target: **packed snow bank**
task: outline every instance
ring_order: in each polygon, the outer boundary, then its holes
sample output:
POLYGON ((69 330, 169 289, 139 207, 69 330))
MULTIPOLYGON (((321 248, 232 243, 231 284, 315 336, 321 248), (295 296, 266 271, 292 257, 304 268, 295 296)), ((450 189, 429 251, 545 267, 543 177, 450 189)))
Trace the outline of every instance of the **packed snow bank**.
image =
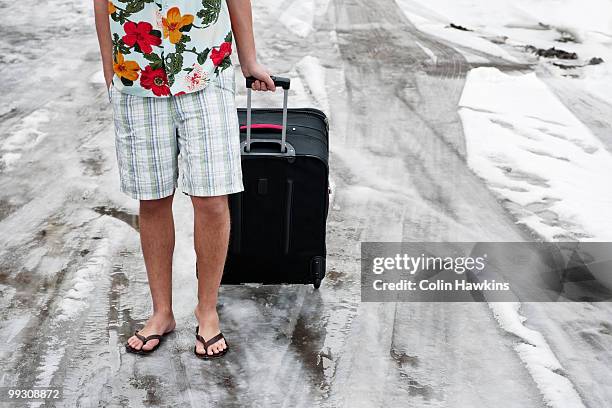
MULTIPOLYGON (((308 1, 300 0, 294 0, 279 17, 279 21, 289 30, 300 37, 306 37, 312 33, 314 29, 316 18, 325 14, 329 5, 329 0, 312 0, 308 1)), ((279 9, 279 3, 275 1, 268 4, 270 9, 272 7, 279 9)))
POLYGON ((468 164, 503 199, 507 201, 507 206, 517 219, 548 240, 556 240, 565 238, 585 240, 612 240, 612 221, 608 214, 612 204, 612 184, 608 181, 612 170, 612 156, 586 126, 580 122, 534 74, 518 75, 505 74, 494 68, 478 68, 469 72, 460 103, 459 113, 463 123, 466 139, 468 164))
POLYGON ((529 28, 543 30, 548 25, 570 31, 583 39, 591 33, 598 33, 612 34, 612 3, 608 0, 590 0, 586 3, 581 0, 491 0, 484 2, 480 0, 396 0, 403 10, 427 20, 448 25, 450 22, 467 27, 475 32, 488 32, 501 35, 506 33, 509 28, 529 28))
POLYGON ((516 63, 518 60, 503 49, 497 45, 469 31, 464 31, 452 28, 450 26, 451 21, 446 18, 428 10, 408 0, 396 0, 406 15, 419 30, 425 33, 463 47, 459 49, 469 62, 483 62, 482 60, 464 48, 478 51, 516 63))
MULTIPOLYGON (((587 41, 592 34, 603 33, 603 34, 612 35, 612 2, 608 0, 590 0, 586 2, 582 0, 502 0, 506 3, 513 5, 525 15, 529 15, 532 19, 536 19, 560 29, 569 31, 576 35, 579 41, 587 41)), ((495 4, 495 0, 488 3, 495 4)))
POLYGON ((88 305, 88 299, 95 288, 95 283, 99 280, 100 276, 109 275, 112 268, 112 257, 121 247, 116 243, 121 241, 119 238, 131 232, 127 227, 119 223, 120 222, 112 219, 113 223, 109 222, 104 226, 107 231, 104 232, 105 237, 100 240, 93 253, 83 265, 77 269, 66 284, 70 287, 63 295, 57 307, 55 318, 58 321, 69 321, 77 318, 88 305))
POLYGON ((543 49, 558 48, 578 55, 578 60, 569 65, 557 59, 540 58, 541 63, 559 76, 566 76, 576 80, 589 92, 604 100, 609 100, 612 93, 612 0, 594 0, 587 2, 578 0, 395 0, 419 30, 457 45, 468 61, 480 64, 468 51, 472 49, 511 61, 532 62, 538 59, 526 46, 532 46, 543 49), (603 63, 591 66, 588 62, 595 57, 603 59, 603 63), (451 22, 471 31, 463 31, 450 27, 451 22))
MULTIPOLYGON (((500 197, 519 222, 524 224, 547 240, 575 239, 580 240, 609 240, 612 236, 612 222, 607 214, 612 205, 612 185, 608 179, 612 171, 612 156, 595 136, 569 111, 534 73, 510 75, 493 68, 477 68, 469 72, 461 100, 459 112, 465 132, 468 164, 500 197)), ((501 327, 522 340, 514 347, 539 388, 546 403, 552 407, 580 407, 584 405, 561 365, 541 334, 524 326, 524 319, 519 312, 520 303, 491 303, 489 305, 501 327)), ((599 281, 609 284, 609 276, 598 276, 599 281)))
POLYGON ((15 127, 15 131, 6 138, 0 145, 0 167, 9 170, 18 166, 24 152, 35 147, 46 137, 46 133, 39 129, 50 120, 49 116, 49 112, 43 109, 39 109, 24 117, 15 127))
POLYGON ((519 314, 520 303, 490 303, 489 306, 500 326, 509 333, 523 340, 514 347, 533 378, 541 393, 546 404, 551 407, 558 408, 577 408, 584 407, 583 402, 569 379, 565 376, 561 365, 544 338, 539 332, 529 329, 523 325, 524 317, 519 314))
POLYGON ((329 115, 330 111, 329 100, 326 86, 326 74, 325 69, 320 63, 318 58, 311 56, 306 56, 296 65, 296 69, 307 86, 309 92, 319 108, 329 115))

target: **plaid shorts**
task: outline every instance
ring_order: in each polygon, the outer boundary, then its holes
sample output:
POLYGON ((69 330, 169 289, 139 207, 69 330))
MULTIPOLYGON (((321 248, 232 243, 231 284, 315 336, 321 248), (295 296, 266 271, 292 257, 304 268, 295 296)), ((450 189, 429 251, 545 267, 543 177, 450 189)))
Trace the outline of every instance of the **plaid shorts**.
POLYGON ((119 170, 121 191, 133 198, 141 200, 159 199, 172 195, 177 187, 180 173, 182 192, 192 196, 220 196, 239 192, 243 190, 238 116, 235 107, 235 87, 234 68, 230 67, 224 71, 203 90, 178 96, 162 97, 140 97, 119 92, 111 86, 109 96, 114 115, 116 152, 119 170))

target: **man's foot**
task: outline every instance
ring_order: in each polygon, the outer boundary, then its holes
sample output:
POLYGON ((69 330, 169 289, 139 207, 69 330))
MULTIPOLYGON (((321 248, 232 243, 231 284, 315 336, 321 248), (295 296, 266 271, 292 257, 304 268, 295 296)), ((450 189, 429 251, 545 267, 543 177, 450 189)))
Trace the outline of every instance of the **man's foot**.
MULTIPOLYGON (((172 313, 168 314, 156 313, 147 322, 143 328, 137 332, 144 337, 147 337, 154 334, 161 335, 165 334, 174 330, 176 325, 174 317, 172 313)), ((127 345, 136 350, 142 350, 147 351, 151 350, 159 344, 160 340, 156 339, 151 339, 145 344, 135 335, 128 339, 127 345)))
MULTIPOLYGON (((200 308, 196 308, 195 315, 199 325, 199 335, 207 341, 218 335, 220 333, 219 320, 217 312, 215 308, 205 310, 200 308)), ((207 350, 204 348, 204 344, 200 341, 196 341, 196 353, 202 355, 206 354, 210 356, 221 353, 228 348, 224 338, 221 339, 210 345, 207 350)))

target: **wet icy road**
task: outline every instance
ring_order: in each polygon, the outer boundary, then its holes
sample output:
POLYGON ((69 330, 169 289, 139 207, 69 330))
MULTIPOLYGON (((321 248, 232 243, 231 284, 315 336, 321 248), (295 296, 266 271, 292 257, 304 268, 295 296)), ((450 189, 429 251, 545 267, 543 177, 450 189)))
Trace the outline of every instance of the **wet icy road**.
MULTIPOLYGON (((220 317, 233 351, 220 362, 205 363, 193 357, 195 286, 190 203, 179 193, 176 198, 177 249, 175 255, 174 300, 178 329, 152 358, 139 358, 125 353, 122 343, 145 321, 150 310, 146 277, 138 245, 136 204, 119 193, 108 102, 105 87, 95 80, 99 64, 90 6, 74 0, 58 0, 46 8, 31 0, 16 2, 0 1, 1 20, 0 149, 4 164, 0 172, 0 385, 62 386, 66 398, 58 406, 204 406, 371 407, 375 406, 542 407, 546 401, 533 376, 517 351, 524 341, 503 329, 487 304, 362 304, 359 300, 359 242, 364 241, 507 241, 531 239, 528 231, 521 231, 485 185, 466 167, 464 135, 456 109, 470 65, 456 50, 417 31, 392 1, 334 0, 313 16, 314 30, 299 36, 279 23, 281 12, 297 3, 254 2, 261 60, 275 72, 296 78, 291 105, 316 105, 328 109, 331 119, 331 164, 335 195, 329 218, 329 274, 319 292, 302 286, 222 287, 220 317), (434 52, 438 61, 433 65, 423 47, 434 52), (318 58, 322 66, 312 64, 307 55, 318 58)), ((607 374, 594 379, 589 367, 609 370, 611 341, 598 324, 610 315, 608 307, 588 305, 529 305, 528 323, 542 331, 566 369, 555 374, 568 378, 586 405, 600 406, 612 397, 607 374)), ((489 57, 489 63, 507 70, 528 68, 489 57)), ((268 95, 259 103, 268 105, 279 100, 268 95)))

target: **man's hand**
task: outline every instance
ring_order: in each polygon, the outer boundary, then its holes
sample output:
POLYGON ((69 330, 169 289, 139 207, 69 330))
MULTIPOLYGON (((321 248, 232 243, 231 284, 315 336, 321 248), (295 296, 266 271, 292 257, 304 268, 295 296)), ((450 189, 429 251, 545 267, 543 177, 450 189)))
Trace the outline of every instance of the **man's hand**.
POLYGON ((269 74, 264 67, 257 63, 252 21, 252 12, 250 0, 227 0, 227 4, 230 14, 232 24, 232 28, 238 51, 238 56, 240 61, 243 74, 247 77, 251 76, 256 78, 251 88, 256 91, 275 91, 275 85, 269 74))
POLYGON ((244 64, 242 67, 242 71, 245 77, 251 76, 257 79, 252 85, 252 89, 256 91, 270 91, 274 92, 276 89, 274 82, 267 71, 263 66, 256 62, 255 62, 245 66, 244 64))

